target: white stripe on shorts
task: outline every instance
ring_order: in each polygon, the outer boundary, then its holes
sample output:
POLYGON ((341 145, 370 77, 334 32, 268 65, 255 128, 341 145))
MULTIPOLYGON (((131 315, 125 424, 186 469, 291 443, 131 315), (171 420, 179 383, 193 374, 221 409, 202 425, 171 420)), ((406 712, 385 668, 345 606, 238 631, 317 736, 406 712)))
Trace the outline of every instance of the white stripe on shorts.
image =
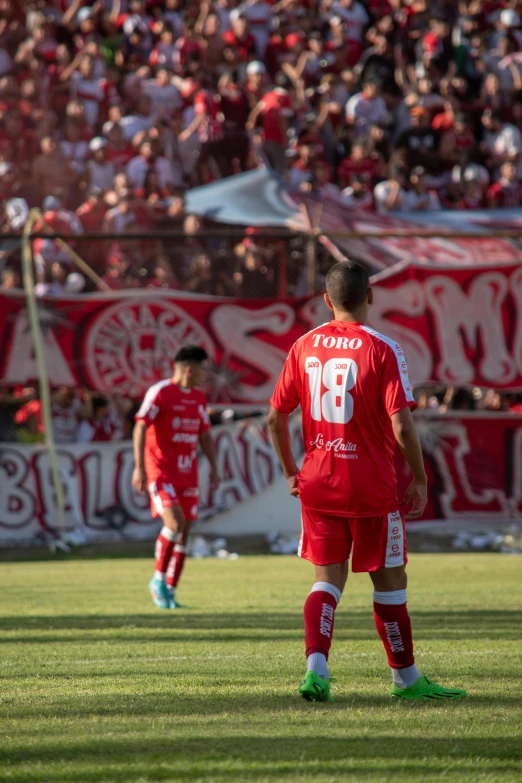
POLYGON ((403 526, 400 511, 388 513, 387 545, 386 549, 385 568, 389 568, 404 565, 404 539, 403 526))
POLYGON ((161 498, 157 490, 157 485, 155 481, 149 485, 149 490, 156 510, 159 515, 163 514, 164 508, 163 503, 161 498))

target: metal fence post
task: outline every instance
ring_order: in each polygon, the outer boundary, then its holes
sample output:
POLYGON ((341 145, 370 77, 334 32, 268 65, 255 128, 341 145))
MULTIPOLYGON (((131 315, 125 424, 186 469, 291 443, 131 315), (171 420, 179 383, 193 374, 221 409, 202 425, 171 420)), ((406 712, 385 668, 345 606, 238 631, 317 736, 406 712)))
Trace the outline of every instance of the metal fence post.
POLYGON ((315 235, 311 235, 307 238, 306 249, 307 273, 307 290, 309 295, 313 295, 316 291, 317 273, 317 238, 315 235))

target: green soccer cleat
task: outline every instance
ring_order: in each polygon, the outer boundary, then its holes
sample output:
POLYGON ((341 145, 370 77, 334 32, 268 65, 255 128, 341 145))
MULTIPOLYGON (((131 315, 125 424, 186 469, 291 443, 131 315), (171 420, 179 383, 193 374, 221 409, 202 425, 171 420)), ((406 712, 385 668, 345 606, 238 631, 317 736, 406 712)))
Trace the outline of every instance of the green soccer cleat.
POLYGON ((329 702, 335 702, 330 692, 330 680, 321 678, 314 670, 308 670, 299 688, 299 692, 306 701, 329 702))
POLYGON ((421 676, 412 686, 402 689, 392 683, 391 693, 392 697, 413 700, 433 700, 454 699, 463 698, 467 695, 465 689, 453 688, 446 688, 431 680, 425 676, 421 676))
POLYGON ((154 576, 153 576, 149 583, 149 590, 151 594, 153 602, 158 608, 165 609, 171 609, 171 604, 170 597, 168 593, 168 589, 165 581, 154 576))

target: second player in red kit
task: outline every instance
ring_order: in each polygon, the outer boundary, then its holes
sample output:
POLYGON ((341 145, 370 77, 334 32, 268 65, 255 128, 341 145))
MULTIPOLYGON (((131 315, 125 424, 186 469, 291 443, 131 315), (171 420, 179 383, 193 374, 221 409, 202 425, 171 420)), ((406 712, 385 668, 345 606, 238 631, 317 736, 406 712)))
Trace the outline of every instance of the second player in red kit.
POLYGON ((368 326, 368 309, 374 299, 366 269, 354 263, 340 263, 331 268, 327 275, 325 300, 335 318, 308 333, 293 345, 272 397, 269 424, 272 439, 289 483, 290 494, 300 498, 302 510, 302 532, 299 555, 315 564, 316 579, 304 608, 305 639, 308 670, 299 692, 308 700, 331 701, 327 661, 332 639, 335 610, 345 586, 350 556, 353 571, 369 573, 374 585, 374 620, 385 648, 393 676, 392 695, 412 699, 456 698, 465 695, 464 690, 444 688, 420 675, 414 661, 411 625, 406 604, 406 533, 397 492, 394 454, 397 443, 414 475, 402 505, 413 504, 405 519, 419 518, 426 506, 427 494, 423 457, 411 413, 415 405, 403 351, 398 343, 368 326), (298 469, 291 449, 288 416, 301 404, 305 454, 302 469, 298 469))
POLYGON ((136 465, 132 483, 139 492, 149 491, 153 516, 161 516, 164 526, 157 540, 155 573, 149 587, 156 605, 162 608, 176 608, 175 589, 178 583, 185 558, 190 524, 198 518, 199 483, 198 474, 198 446, 201 446, 211 465, 211 485, 214 490, 219 484, 213 442, 209 432, 210 423, 206 410, 206 397, 198 387, 208 357, 204 349, 197 346, 186 346, 179 351, 174 360, 174 377, 159 382, 149 389, 137 414, 134 435, 134 445, 136 465))

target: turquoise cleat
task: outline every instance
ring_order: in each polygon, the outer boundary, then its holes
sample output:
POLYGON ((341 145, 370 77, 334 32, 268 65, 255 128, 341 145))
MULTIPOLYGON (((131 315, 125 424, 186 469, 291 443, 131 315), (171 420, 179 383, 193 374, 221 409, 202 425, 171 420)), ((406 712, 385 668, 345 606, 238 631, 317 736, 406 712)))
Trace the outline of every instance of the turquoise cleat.
POLYGON ((154 603, 158 608, 165 609, 171 609, 171 601, 166 583, 161 579, 153 576, 149 583, 149 589, 154 603))
POLYGON ((175 588, 173 587, 169 587, 168 585, 167 589, 169 597, 170 603, 170 608, 173 609, 182 608, 180 604, 176 601, 175 596, 175 588))

